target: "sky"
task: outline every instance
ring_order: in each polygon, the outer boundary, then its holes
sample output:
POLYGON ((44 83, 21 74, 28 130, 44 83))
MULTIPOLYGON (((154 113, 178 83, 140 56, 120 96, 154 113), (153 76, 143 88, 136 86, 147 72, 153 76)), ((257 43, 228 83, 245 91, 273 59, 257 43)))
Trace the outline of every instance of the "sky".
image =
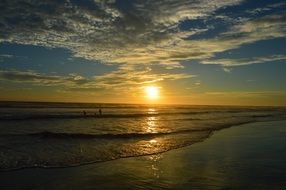
POLYGON ((17 101, 86 102, 180 104, 229 105, 261 105, 286 106, 286 2, 282 0, 171 0, 0 0, 0 100, 17 101), (157 98, 150 98, 144 91, 149 87, 155 87, 159 94, 157 98))

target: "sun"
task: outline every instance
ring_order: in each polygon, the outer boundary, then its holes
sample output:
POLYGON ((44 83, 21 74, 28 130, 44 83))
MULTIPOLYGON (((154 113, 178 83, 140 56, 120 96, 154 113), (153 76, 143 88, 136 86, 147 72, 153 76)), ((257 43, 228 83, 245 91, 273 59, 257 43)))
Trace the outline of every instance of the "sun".
POLYGON ((145 90, 146 96, 150 99, 155 99, 159 98, 159 91, 158 87, 152 86, 147 86, 146 88, 145 86, 145 90))

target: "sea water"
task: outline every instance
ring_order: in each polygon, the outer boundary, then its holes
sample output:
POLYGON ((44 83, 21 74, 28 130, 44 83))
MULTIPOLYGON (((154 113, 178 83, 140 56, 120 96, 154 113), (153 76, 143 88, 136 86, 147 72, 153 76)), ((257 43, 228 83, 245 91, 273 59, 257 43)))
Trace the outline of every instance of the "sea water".
POLYGON ((261 121, 270 121, 286 119, 286 107, 261 107, 215 106, 151 105, 117 104, 92 104, 70 103, 53 103, 5 102, 0 102, 0 170, 10 170, 31 167, 66 167, 98 162, 108 161, 121 158, 148 155, 160 153, 186 146, 202 141, 210 136, 214 131, 229 127, 246 123, 261 121), (99 114, 99 109, 102 109, 102 115, 99 114))

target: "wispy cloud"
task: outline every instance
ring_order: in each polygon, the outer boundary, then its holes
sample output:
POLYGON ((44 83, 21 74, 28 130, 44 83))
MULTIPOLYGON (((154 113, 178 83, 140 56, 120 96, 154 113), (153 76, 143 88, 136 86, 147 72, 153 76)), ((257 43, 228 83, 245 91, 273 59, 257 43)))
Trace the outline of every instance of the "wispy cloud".
POLYGON ((15 56, 8 54, 0 54, 0 62, 2 62, 6 59, 12 58, 15 56))
POLYGON ((82 85, 88 83, 89 81, 81 76, 75 74, 71 74, 68 76, 47 75, 46 75, 31 71, 0 71, 0 80, 6 80, 14 82, 23 82, 35 84, 37 85, 52 86, 64 85, 67 86, 82 85))
POLYGON ((166 80, 176 80, 190 78, 195 76, 193 75, 182 73, 166 73, 168 72, 160 73, 155 73, 148 67, 143 70, 138 69, 136 64, 132 66, 128 65, 129 66, 123 66, 118 70, 107 74, 102 76, 99 76, 95 77, 98 86, 108 88, 121 88, 127 85, 128 86, 135 86, 139 87, 145 85, 160 82, 166 80))
POLYGON ((0 58, 11 58, 15 56, 8 54, 0 54, 0 58))
MULTIPOLYGON (((235 59, 221 59, 207 60, 201 61, 201 63, 206 64, 217 64, 222 65, 226 67, 237 66, 253 64, 269 62, 284 60, 286 60, 286 55, 270 55, 272 56, 258 57, 245 58, 235 59)), ((228 69, 230 68, 225 68, 228 69)))
POLYGON ((270 11, 274 8, 284 8, 286 7, 286 3, 284 2, 279 2, 281 3, 276 3, 268 5, 268 6, 256 8, 251 10, 245 11, 248 13, 256 15, 264 12, 270 11))
POLYGON ((4 80, 14 82, 26 83, 34 85, 47 86, 60 86, 69 91, 73 91, 77 90, 84 91, 95 91, 107 89, 119 90, 126 90, 130 88, 139 88, 145 85, 163 81, 166 80, 176 80, 194 77, 193 75, 181 73, 161 73, 153 74, 151 69, 147 69, 143 71, 139 71, 134 67, 127 66, 122 66, 119 70, 106 74, 107 75, 95 76, 90 78, 86 78, 82 76, 75 74, 70 74, 66 76, 50 75, 40 73, 32 71, 0 71, 0 80, 4 80))
POLYGON ((204 94, 208 95, 224 97, 256 97, 254 98, 261 97, 267 97, 280 96, 282 97, 286 95, 286 92, 280 91, 234 91, 230 92, 219 91, 215 92, 207 92, 204 94))

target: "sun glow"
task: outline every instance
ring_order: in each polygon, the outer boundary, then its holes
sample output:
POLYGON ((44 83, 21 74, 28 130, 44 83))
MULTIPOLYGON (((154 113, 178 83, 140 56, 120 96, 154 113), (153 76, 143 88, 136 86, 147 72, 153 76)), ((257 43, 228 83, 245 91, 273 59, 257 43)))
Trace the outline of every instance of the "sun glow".
POLYGON ((146 95, 149 99, 155 99, 159 98, 159 92, 158 87, 152 86, 147 86, 149 87, 145 87, 145 91, 146 95))

